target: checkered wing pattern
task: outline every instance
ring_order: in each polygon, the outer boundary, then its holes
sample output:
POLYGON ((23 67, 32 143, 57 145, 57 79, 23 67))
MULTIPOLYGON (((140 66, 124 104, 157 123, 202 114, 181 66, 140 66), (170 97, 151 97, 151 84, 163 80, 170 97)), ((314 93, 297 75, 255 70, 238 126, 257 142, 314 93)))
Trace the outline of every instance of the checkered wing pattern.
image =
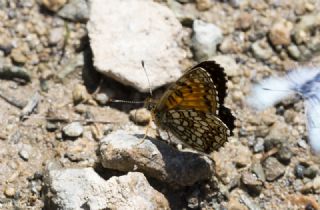
POLYGON ((166 113, 166 115, 164 123, 170 128, 171 133, 178 137, 181 141, 189 146, 202 152, 209 153, 220 148, 227 140, 228 133, 228 129, 226 125, 218 118, 213 114, 190 110, 171 110, 166 113))

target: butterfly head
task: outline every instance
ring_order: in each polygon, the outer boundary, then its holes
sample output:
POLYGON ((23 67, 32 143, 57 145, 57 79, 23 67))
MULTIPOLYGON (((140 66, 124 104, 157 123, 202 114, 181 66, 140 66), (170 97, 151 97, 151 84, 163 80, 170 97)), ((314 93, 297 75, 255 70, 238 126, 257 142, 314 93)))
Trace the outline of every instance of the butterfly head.
POLYGON ((156 107, 157 102, 153 99, 149 97, 144 101, 144 107, 150 111, 153 111, 156 107))

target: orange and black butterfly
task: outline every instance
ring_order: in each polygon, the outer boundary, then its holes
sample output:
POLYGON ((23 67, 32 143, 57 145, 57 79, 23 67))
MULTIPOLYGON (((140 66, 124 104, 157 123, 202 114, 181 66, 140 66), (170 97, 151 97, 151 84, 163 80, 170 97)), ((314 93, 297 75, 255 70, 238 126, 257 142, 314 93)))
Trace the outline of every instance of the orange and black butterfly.
POLYGON ((150 99, 146 101, 145 105, 152 113, 153 119, 158 127, 171 132, 172 134, 184 143, 194 149, 207 153, 217 150, 227 141, 228 136, 234 128, 234 123, 235 117, 231 114, 230 110, 223 105, 227 92, 227 88, 226 84, 227 80, 223 68, 214 61, 205 61, 191 68, 176 81, 163 95, 157 102, 150 99))

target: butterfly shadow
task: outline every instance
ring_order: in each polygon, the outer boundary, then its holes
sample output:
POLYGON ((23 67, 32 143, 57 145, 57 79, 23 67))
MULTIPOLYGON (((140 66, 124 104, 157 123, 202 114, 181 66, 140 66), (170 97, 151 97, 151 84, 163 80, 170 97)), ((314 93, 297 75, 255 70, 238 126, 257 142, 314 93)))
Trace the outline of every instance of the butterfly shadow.
MULTIPOLYGON (((212 160, 205 155, 193 152, 185 151, 180 151, 164 141, 147 136, 141 144, 147 145, 147 140, 154 146, 155 146, 157 151, 154 151, 155 155, 158 151, 159 156, 163 162, 163 166, 165 171, 167 175, 167 182, 179 185, 179 183, 185 186, 191 186, 198 181, 209 180, 213 175, 213 164, 212 160)), ((136 134, 134 136, 140 139, 144 138, 144 134, 136 134)))

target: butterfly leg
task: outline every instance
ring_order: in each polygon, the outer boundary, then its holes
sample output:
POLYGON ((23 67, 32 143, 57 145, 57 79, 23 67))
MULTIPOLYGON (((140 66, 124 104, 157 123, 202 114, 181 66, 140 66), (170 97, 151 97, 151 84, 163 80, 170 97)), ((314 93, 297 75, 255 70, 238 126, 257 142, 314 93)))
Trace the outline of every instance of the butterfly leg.
POLYGON ((143 143, 144 143, 145 140, 147 136, 149 130, 151 126, 149 125, 151 124, 149 124, 146 129, 145 133, 143 137, 140 141, 140 142, 137 143, 137 145, 139 145, 143 143))

